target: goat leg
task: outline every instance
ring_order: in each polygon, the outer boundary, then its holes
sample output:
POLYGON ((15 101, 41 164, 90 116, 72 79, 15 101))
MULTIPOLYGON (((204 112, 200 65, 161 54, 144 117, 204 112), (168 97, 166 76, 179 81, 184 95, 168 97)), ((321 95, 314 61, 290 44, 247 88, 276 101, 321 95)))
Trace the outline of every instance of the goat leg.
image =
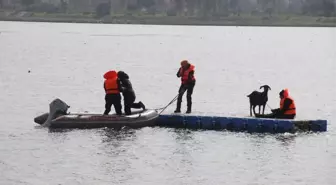
POLYGON ((259 106, 259 115, 261 112, 261 106, 259 104, 258 108, 259 106))
POLYGON ((253 111, 254 115, 256 115, 255 108, 257 106, 253 105, 253 111))
POLYGON ((252 104, 250 104, 250 116, 252 116, 252 104))
POLYGON ((265 105, 263 105, 263 114, 264 116, 265 106, 265 105))

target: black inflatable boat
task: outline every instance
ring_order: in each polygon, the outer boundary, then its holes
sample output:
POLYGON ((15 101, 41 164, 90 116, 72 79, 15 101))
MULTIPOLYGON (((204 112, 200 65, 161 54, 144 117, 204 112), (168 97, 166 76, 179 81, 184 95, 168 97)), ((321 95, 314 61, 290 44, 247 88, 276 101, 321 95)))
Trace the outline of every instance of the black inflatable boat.
POLYGON ((156 110, 145 110, 131 113, 133 115, 124 115, 120 116, 116 115, 89 114, 68 114, 66 110, 70 107, 60 99, 56 99, 50 103, 50 112, 46 113, 34 118, 34 122, 47 127, 52 128, 100 128, 104 127, 113 128, 121 128, 123 127, 138 128, 156 125, 156 120, 159 116, 156 110))

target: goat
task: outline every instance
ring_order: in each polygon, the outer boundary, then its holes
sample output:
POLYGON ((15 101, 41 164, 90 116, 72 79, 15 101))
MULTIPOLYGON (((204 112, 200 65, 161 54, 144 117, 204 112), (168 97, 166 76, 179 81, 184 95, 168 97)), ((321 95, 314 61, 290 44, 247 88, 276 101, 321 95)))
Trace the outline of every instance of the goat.
POLYGON ((268 100, 268 90, 272 90, 271 89, 268 85, 264 85, 260 87, 261 88, 259 89, 264 88, 264 91, 262 92, 254 91, 246 97, 249 97, 250 107, 250 116, 252 116, 252 109, 253 107, 253 111, 254 115, 256 115, 255 108, 257 106, 259 106, 259 115, 260 113, 260 109, 262 105, 263 107, 263 113, 264 115, 265 107, 265 106, 268 100))

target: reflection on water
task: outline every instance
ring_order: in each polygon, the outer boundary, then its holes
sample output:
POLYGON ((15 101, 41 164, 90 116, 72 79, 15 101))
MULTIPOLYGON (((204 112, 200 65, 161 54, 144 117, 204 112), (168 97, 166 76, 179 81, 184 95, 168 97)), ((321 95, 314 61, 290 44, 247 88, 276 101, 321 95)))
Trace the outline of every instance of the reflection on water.
POLYGON ((283 134, 279 134, 275 136, 275 139, 281 142, 280 143, 280 144, 286 147, 290 147, 291 145, 295 144, 295 139, 300 136, 296 135, 298 134, 290 134, 287 133, 283 134))
POLYGON ((101 132, 102 138, 102 142, 106 144, 107 147, 111 147, 116 148, 120 147, 125 142, 131 142, 135 140, 136 140, 136 130, 132 129, 123 129, 119 130, 113 129, 103 129, 101 132))

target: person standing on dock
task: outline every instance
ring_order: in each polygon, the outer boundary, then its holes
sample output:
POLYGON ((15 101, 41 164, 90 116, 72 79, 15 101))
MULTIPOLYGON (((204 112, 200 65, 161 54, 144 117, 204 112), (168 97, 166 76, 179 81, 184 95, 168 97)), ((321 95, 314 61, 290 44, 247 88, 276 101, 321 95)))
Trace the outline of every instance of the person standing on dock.
POLYGON ((117 72, 113 70, 114 71, 109 71, 104 74, 105 81, 104 82, 104 87, 106 95, 105 96, 105 110, 104 115, 108 115, 111 110, 111 106, 113 105, 115 109, 115 111, 117 115, 121 115, 122 113, 121 97, 120 92, 122 91, 121 86, 120 80, 118 79, 117 72))
POLYGON ((177 102, 177 106, 175 111, 173 112, 175 113, 179 113, 181 112, 181 108, 182 98, 186 90, 187 92, 187 109, 186 113, 191 113, 192 101, 192 95, 193 91, 196 81, 194 74, 195 66, 191 64, 186 60, 182 60, 184 61, 181 61, 181 66, 176 74, 178 78, 181 78, 181 85, 180 85, 178 97, 177 102))

